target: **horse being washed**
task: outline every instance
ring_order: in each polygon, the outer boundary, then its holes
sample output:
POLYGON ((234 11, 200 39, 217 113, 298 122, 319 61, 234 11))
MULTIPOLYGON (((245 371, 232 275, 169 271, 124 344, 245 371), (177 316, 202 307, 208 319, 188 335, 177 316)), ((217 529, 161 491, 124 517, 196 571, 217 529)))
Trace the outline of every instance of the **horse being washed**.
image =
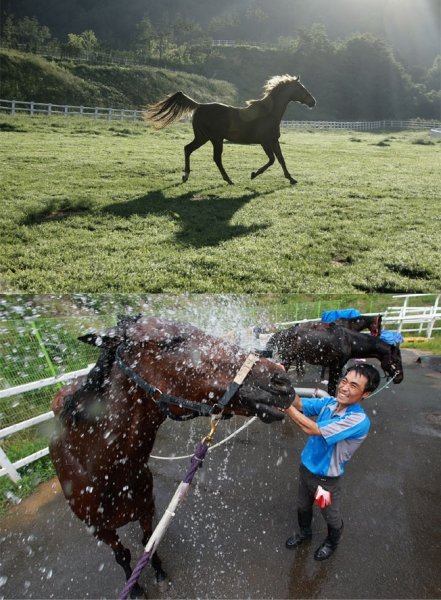
POLYGON ((194 140, 184 147, 185 163, 183 182, 187 181, 190 174, 190 154, 210 140, 213 146, 213 158, 224 180, 229 184, 233 183, 223 167, 222 160, 223 144, 224 140, 240 144, 260 144, 268 158, 268 162, 251 174, 251 180, 266 171, 274 162, 276 157, 281 165, 285 177, 293 184, 298 183, 288 172, 279 142, 280 132, 280 123, 289 101, 299 102, 313 108, 317 102, 300 81, 300 77, 286 75, 272 77, 265 84, 263 97, 258 100, 249 100, 245 108, 238 108, 219 103, 199 103, 179 91, 148 107, 146 118, 158 128, 163 128, 186 114, 193 112, 193 120, 194 140))
MULTIPOLYGON (((65 496, 75 514, 91 528, 96 538, 110 545, 117 561, 123 568, 128 580, 132 572, 130 551, 122 545, 116 530, 131 521, 140 521, 144 546, 152 532, 152 520, 154 509, 152 476, 147 463, 159 427, 168 416, 180 420, 200 415, 208 416, 231 382, 247 356, 241 349, 211 336, 192 326, 151 317, 126 317, 114 328, 101 335, 89 334, 78 339, 102 348, 98 362, 88 375, 63 388, 54 398, 53 409, 56 416, 57 429, 50 444, 50 454, 65 496)), ((282 366, 261 358, 255 365, 224 411, 225 416, 237 415, 256 415, 266 422, 281 420, 284 414, 276 408, 291 405, 295 392, 282 366)), ((151 560, 158 584, 167 580, 156 552, 151 560)), ((130 597, 143 596, 143 589, 136 583, 130 597)))
MULTIPOLYGON (((311 329, 326 330, 336 325, 349 329, 356 332, 360 332, 368 328, 372 336, 378 336, 381 334, 382 322, 382 314, 376 315, 360 315, 356 317, 344 318, 345 317, 338 318, 331 322, 326 322, 322 321, 318 322, 300 323, 297 326, 306 329, 311 329)), ((296 357, 296 370, 298 375, 305 375, 304 362, 299 354, 296 357)), ((321 379, 324 379, 325 375, 326 366, 322 366, 321 379)))
POLYGON ((316 328, 310 328, 295 326, 274 334, 269 340, 266 347, 288 370, 291 364, 296 361, 305 361, 311 364, 329 367, 329 376, 328 391, 331 395, 335 394, 338 380, 346 362, 352 358, 374 358, 378 359, 384 372, 397 384, 403 380, 403 369, 399 345, 389 345, 378 337, 357 332, 332 324, 319 323, 316 328))

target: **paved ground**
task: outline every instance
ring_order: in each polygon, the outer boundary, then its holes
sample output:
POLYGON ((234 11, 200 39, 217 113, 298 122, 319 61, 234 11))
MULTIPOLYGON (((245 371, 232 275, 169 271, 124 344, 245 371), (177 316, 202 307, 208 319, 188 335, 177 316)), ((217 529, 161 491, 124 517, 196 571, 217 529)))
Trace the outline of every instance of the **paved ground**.
MULTIPOLYGON (((298 461, 305 437, 289 422, 270 425, 255 422, 232 442, 210 452, 191 492, 160 545, 160 555, 173 583, 166 593, 159 593, 153 582, 152 569, 146 568, 141 579, 151 598, 391 598, 441 598, 441 592, 441 371, 427 360, 417 364, 414 352, 404 351, 405 379, 401 385, 394 385, 364 403, 372 422, 371 435, 354 457, 345 475, 346 495, 344 502, 345 534, 338 551, 328 562, 316 563, 311 555, 326 533, 320 514, 315 517, 313 542, 297 551, 286 550, 283 543, 294 525, 298 461)), ((103 545, 99 546, 66 505, 55 482, 50 482, 29 500, 20 504, 0 524, 0 598, 116 598, 123 587, 123 573, 113 560, 112 552, 103 545)), ((187 424, 167 423, 162 427, 154 453, 166 455, 176 449, 186 455, 207 429, 208 421, 199 419, 187 424)), ((157 514, 164 510, 188 461, 166 462, 151 459, 156 478, 157 514)), ((136 524, 120 530, 136 559, 141 554, 140 533, 136 524)), ((218 440, 244 421, 238 418, 222 425, 218 440)), ((310 384, 313 371, 301 386, 310 384)))

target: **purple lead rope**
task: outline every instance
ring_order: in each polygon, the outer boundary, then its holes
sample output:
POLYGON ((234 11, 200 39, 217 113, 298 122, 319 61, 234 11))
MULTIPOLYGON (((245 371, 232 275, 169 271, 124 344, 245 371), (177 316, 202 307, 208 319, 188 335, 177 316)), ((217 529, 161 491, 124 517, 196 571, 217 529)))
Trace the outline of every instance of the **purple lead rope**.
MULTIPOLYGON (((127 581, 119 597, 119 600, 126 600, 135 584, 136 584, 145 566, 150 562, 151 558, 155 551, 155 548, 152 549, 142 555, 133 571, 131 576, 127 581)), ((192 481, 197 470, 202 467, 203 461, 208 450, 209 446, 203 442, 199 442, 191 459, 191 463, 185 476, 182 481, 187 484, 191 484, 192 481)))

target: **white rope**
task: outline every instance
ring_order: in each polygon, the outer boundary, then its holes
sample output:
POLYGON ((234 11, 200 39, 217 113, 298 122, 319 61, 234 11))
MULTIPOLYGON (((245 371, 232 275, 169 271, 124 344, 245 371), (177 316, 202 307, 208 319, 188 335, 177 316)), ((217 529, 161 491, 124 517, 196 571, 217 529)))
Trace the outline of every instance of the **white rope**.
MULTIPOLYGON (((254 416, 248 421, 234 432, 213 446, 209 447, 208 452, 220 446, 228 441, 234 437, 254 422, 258 417, 254 416)), ((150 455, 150 458, 161 460, 178 460, 190 458, 194 455, 192 454, 188 455, 173 457, 166 457, 160 456, 150 455)), ((386 380, 385 384, 381 387, 376 390, 368 396, 371 398, 389 386, 393 381, 397 374, 390 379, 391 380, 386 380)), ((316 387, 316 391, 320 390, 316 387)))
MULTIPOLYGON (((254 416, 234 432, 216 444, 208 448, 208 452, 209 452, 218 447, 237 435, 244 429, 248 427, 253 422, 258 418, 254 416)), ((192 454, 189 455, 173 457, 167 457, 150 455, 150 458, 161 460, 178 460, 183 459, 190 458, 194 455, 192 454)))
POLYGON ((394 379, 398 374, 397 372, 390 380, 386 380, 385 384, 381 387, 376 390, 368 396, 369 399, 380 392, 384 389, 388 387, 392 383, 394 379))

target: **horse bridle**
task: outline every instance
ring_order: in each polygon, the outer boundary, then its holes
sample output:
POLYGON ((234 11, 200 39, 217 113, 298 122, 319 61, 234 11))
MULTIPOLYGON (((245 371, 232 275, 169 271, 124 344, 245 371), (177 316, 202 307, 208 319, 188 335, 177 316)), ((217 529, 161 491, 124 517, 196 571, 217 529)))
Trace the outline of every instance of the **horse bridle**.
POLYGON ((250 353, 237 373, 232 383, 228 386, 221 399, 216 403, 212 405, 200 403, 176 396, 164 393, 157 387, 147 382, 129 366, 125 363, 120 354, 121 347, 125 344, 120 344, 116 350, 116 363, 119 369, 132 381, 138 386, 142 388, 153 400, 163 415, 177 421, 186 421, 199 416, 212 416, 215 414, 220 414, 222 418, 227 418, 232 415, 222 415, 223 411, 227 406, 242 384, 245 378, 259 359, 255 354, 250 353), (182 409, 191 411, 190 414, 180 416, 176 415, 170 410, 169 406, 176 406, 182 409))

